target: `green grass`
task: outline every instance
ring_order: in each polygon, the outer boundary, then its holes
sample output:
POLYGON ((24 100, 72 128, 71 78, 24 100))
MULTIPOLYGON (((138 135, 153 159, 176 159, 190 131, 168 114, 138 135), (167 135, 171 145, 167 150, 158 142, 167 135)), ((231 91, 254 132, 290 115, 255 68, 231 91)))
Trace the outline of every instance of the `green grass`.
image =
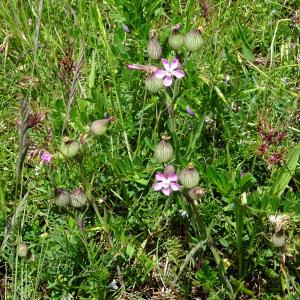
POLYGON ((11 1, 0 2, 0 171, 0 244, 0 299, 172 299, 300 299, 299 269, 300 265, 299 232, 300 213, 299 122, 299 38, 300 34, 299 1, 214 1, 111 0, 103 1, 11 1), (144 73, 127 69, 127 64, 150 64, 162 67, 160 62, 148 59, 147 48, 150 32, 155 29, 163 49, 163 58, 172 59, 177 54, 167 45, 172 26, 181 23, 183 34, 200 27, 204 44, 189 56, 187 49, 180 50, 186 76, 164 91, 152 94, 144 88, 144 73), (183 187, 169 197, 153 190, 154 176, 165 167, 153 155, 163 133, 169 135, 174 152, 171 162, 178 174, 191 161, 200 174, 200 186, 206 194, 195 203, 187 194, 188 190, 183 187), (43 112, 46 116, 37 126, 28 129, 29 147, 20 175, 20 184, 16 187, 16 164, 25 148, 20 145, 20 124, 22 119, 20 99, 26 99, 31 113, 43 112), (82 186, 89 202, 79 210, 69 206, 62 208, 56 206, 54 188, 61 188, 71 192, 82 186), (288 215, 289 221, 278 232, 287 237, 282 247, 275 247, 272 237, 276 229, 269 221, 269 215, 288 215), (103 136, 97 137, 90 134, 89 126, 94 120, 103 119, 107 113, 115 118, 103 136), (67 159, 59 151, 64 137, 81 142, 81 149, 75 157, 67 159), (262 155, 257 149, 276 131, 285 135, 281 141, 270 142, 267 150, 262 155), (40 157, 42 150, 54 155, 50 165, 41 164, 40 157), (26 257, 18 256, 18 247, 22 241, 29 247, 26 257), (207 20, 203 15, 203 4, 210 6, 207 20), (68 73, 63 67, 63 62, 75 67, 68 73), (281 156, 278 163, 271 163, 275 153, 281 156), (195 113, 194 117, 186 113, 187 104, 195 113), (168 113, 167 107, 172 101, 174 114, 168 113), (110 283, 116 279, 117 290, 112 289, 110 283), (123 30, 124 24, 130 29, 129 33, 123 30))

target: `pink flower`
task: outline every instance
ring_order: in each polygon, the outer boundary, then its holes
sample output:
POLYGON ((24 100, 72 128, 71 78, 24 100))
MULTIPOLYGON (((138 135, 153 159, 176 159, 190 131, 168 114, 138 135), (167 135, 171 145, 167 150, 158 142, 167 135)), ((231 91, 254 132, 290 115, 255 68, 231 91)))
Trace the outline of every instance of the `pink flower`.
POLYGON ((47 151, 43 151, 40 157, 43 163, 44 162, 46 164, 50 164, 52 159, 52 155, 48 152, 47 151))
POLYGON ((167 87, 172 85, 173 78, 171 77, 175 76, 177 78, 181 78, 185 76, 185 73, 181 70, 181 66, 178 59, 175 58, 170 64, 169 61, 163 58, 161 59, 164 66, 165 70, 159 70, 155 72, 155 77, 157 78, 164 79, 163 82, 164 86, 166 86, 167 87))
POLYGON ((161 190, 164 195, 168 196, 174 191, 178 191, 180 188, 179 184, 177 182, 177 175, 172 173, 171 174, 157 173, 155 176, 155 178, 157 182, 152 185, 154 186, 152 186, 155 191, 157 191, 161 190))
POLYGON ((195 115, 194 111, 190 108, 191 107, 187 105, 186 108, 187 113, 191 116, 195 116, 195 115))

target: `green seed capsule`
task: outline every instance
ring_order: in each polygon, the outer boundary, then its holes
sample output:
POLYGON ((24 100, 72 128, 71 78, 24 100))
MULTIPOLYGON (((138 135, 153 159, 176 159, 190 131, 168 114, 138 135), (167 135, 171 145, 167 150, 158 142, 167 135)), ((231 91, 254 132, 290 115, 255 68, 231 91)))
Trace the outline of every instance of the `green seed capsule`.
POLYGON ((23 258, 27 256, 28 252, 28 248, 25 242, 21 242, 18 246, 17 253, 18 256, 23 258))
POLYGON ((184 42, 184 38, 182 34, 181 34, 177 31, 174 32, 170 34, 168 41, 169 45, 172 49, 177 50, 179 49, 183 46, 184 42))
POLYGON ((159 142, 155 149, 155 156, 159 162, 164 163, 169 161, 172 157, 173 153, 173 149, 171 145, 168 141, 168 140, 163 138, 163 140, 159 142))
POLYGON ((189 164, 187 168, 183 169, 180 173, 179 178, 180 183, 185 187, 188 188, 192 188, 199 184, 200 177, 198 171, 194 168, 192 164, 189 164))
POLYGON ((153 93, 157 92, 161 89, 163 88, 163 80, 155 77, 154 75, 150 75, 152 76, 147 76, 145 79, 145 86, 147 90, 153 93))
POLYGON ((67 142, 63 142, 60 147, 60 151, 65 157, 69 158, 73 157, 78 153, 80 148, 80 144, 76 141, 65 141, 67 142))
POLYGON ((78 208, 82 207, 83 206, 87 203, 87 198, 85 193, 83 189, 82 188, 78 188, 74 193, 70 195, 70 203, 73 207, 78 208))
POLYGON ((159 59, 162 55, 162 47, 161 47, 159 42, 156 36, 157 35, 153 35, 150 39, 148 44, 147 49, 148 56, 152 59, 159 59))
POLYGON ((104 135, 107 129, 107 125, 109 124, 110 120, 108 119, 100 119, 102 120, 97 120, 92 122, 90 126, 90 130, 92 134, 97 135, 97 136, 104 135))
POLYGON ((203 43, 203 40, 200 31, 196 29, 186 34, 185 38, 185 42, 184 40, 186 46, 189 51, 195 51, 199 49, 203 43))
POLYGON ((55 204, 60 207, 62 207, 67 206, 70 202, 70 195, 68 191, 61 189, 56 189, 55 192, 55 204))

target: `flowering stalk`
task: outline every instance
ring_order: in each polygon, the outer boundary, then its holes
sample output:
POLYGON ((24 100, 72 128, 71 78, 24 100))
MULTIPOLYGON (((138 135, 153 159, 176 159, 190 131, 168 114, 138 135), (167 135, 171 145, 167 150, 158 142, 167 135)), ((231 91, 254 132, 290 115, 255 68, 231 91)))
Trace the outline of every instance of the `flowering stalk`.
MULTIPOLYGON (((176 120, 174 116, 174 109, 176 105, 178 91, 179 85, 179 79, 182 77, 176 77, 174 84, 174 88, 172 91, 172 96, 171 98, 165 88, 164 90, 166 98, 167 109, 169 114, 169 117, 168 124, 173 142, 175 150, 176 159, 176 163, 179 163, 180 159, 180 155, 178 142, 176 132, 176 120)), ((181 66, 183 67, 187 62, 191 54, 191 52, 190 51, 181 66)))
MULTIPOLYGON (((174 146, 175 150, 176 159, 176 163, 179 163, 180 159, 180 154, 179 150, 178 141, 176 133, 176 121, 174 117, 174 107, 172 98, 171 98, 165 88, 164 91, 166 99, 166 104, 168 111, 169 115, 169 119, 167 122, 170 132, 174 146)), ((176 83, 175 81, 175 88, 176 88, 177 81, 176 83)), ((173 91, 173 96, 174 96, 174 91, 175 89, 173 91)))

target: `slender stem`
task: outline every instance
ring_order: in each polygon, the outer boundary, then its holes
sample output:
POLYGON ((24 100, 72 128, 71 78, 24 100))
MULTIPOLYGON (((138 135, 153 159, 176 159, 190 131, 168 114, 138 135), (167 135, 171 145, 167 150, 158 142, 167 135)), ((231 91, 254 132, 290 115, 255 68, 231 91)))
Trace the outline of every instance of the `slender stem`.
MULTIPOLYGON (((187 265, 189 261, 198 251, 205 243, 208 245, 211 252, 217 265, 219 266, 222 262, 221 261, 220 255, 218 253, 217 249, 214 247, 212 238, 205 224, 202 220, 200 215, 192 199, 187 195, 186 198, 189 202, 191 204, 200 233, 201 237, 201 241, 194 247, 190 253, 186 258, 184 262, 180 268, 180 270, 176 278, 171 284, 175 285, 179 278, 183 270, 187 265)), ((220 267, 219 269, 221 278, 226 285, 228 290, 230 294, 230 299, 234 299, 234 294, 233 289, 227 277, 224 272, 220 267)))
POLYGON ((155 228, 153 232, 148 235, 146 242, 146 244, 159 232, 161 228, 160 227, 161 223, 163 220, 165 216, 165 213, 169 207, 171 203, 172 197, 168 197, 166 202, 165 207, 164 207, 160 217, 155 225, 155 228))
MULTIPOLYGON (((84 172, 83 165, 84 164, 80 163, 80 173, 83 185, 84 185, 84 190, 86 191, 86 195, 88 199, 91 203, 99 221, 103 228, 103 235, 110 250, 114 249, 113 248, 113 241, 109 232, 109 227, 107 223, 106 217, 106 210, 103 218, 101 216, 97 206, 94 198, 91 193, 91 189, 85 177, 84 172)), ((123 273, 122 272, 119 264, 117 260, 116 265, 117 271, 120 283, 123 290, 125 291, 126 289, 124 281, 123 273)))
POLYGON ((240 279, 243 275, 243 262, 244 260, 243 255, 243 239, 242 241, 243 235, 244 215, 243 208, 240 202, 240 200, 239 200, 235 203, 236 223, 237 245, 237 250, 239 265, 238 269, 239 277, 240 279))
MULTIPOLYGON (((176 102, 178 93, 179 81, 176 77, 175 81, 174 86, 172 97, 170 97, 165 88, 165 90, 164 90, 167 101, 167 107, 169 114, 169 128, 171 132, 172 139, 174 144, 176 156, 176 163, 179 164, 180 160, 180 149, 178 141, 176 134, 176 118, 174 117, 176 102)), ((182 65, 182 66, 185 65, 189 58, 191 54, 191 52, 189 52, 182 65)))
POLYGON ((208 238, 207 234, 207 230, 206 226, 202 220, 200 215, 192 199, 189 200, 191 201, 189 201, 191 205, 193 210, 196 217, 196 221, 198 225, 199 229, 203 239, 207 239, 208 238))

